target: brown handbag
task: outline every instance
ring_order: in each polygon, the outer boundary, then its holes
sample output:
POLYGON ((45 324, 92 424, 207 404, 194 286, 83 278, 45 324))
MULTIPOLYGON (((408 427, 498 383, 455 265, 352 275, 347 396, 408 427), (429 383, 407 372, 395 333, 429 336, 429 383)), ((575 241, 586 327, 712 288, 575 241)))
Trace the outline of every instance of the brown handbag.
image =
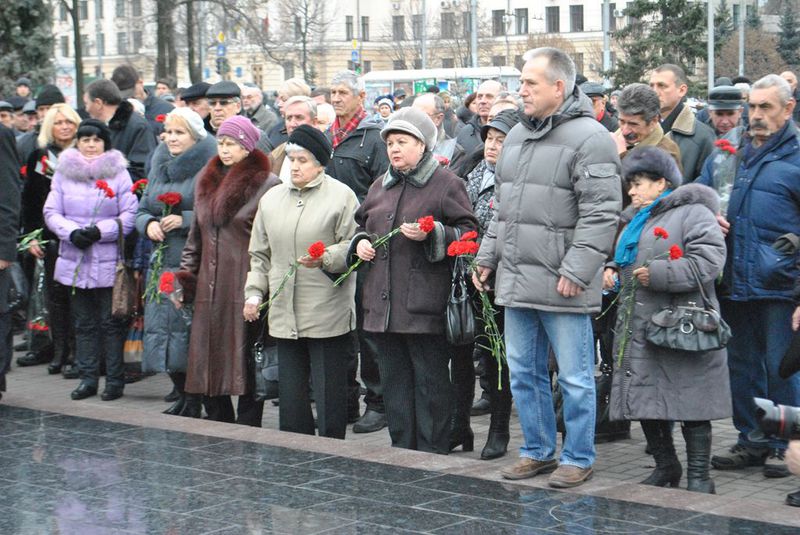
POLYGON ((136 301, 136 286, 133 274, 133 270, 126 265, 124 258, 124 237, 122 221, 118 218, 116 220, 118 228, 118 257, 115 270, 115 274, 112 295, 112 316, 121 319, 130 317, 134 313, 136 301))

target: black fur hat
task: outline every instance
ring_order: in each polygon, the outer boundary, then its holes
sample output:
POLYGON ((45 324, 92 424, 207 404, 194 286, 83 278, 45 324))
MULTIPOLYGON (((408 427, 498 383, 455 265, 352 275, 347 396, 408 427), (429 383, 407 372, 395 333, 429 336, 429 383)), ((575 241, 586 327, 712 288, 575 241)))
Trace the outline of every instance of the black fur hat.
POLYGON ((653 146, 643 146, 632 149, 622 161, 622 171, 623 179, 626 183, 631 181, 635 176, 643 174, 656 179, 663 177, 674 188, 679 187, 683 181, 682 174, 672 155, 663 149, 653 146))

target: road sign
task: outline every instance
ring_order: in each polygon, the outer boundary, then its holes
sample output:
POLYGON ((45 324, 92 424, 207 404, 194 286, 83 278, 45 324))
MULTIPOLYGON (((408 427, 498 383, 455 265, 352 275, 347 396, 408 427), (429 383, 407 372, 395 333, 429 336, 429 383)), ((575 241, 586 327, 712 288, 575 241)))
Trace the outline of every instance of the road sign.
POLYGON ((359 54, 358 50, 353 50, 351 53, 351 61, 354 63, 358 63, 359 61, 359 54))
POLYGON ((217 56, 220 57, 224 57, 226 54, 226 45, 222 44, 218 44, 217 47, 217 56))
POLYGON ((352 42, 352 47, 354 50, 358 48, 358 41, 357 39, 353 39, 352 42))
POLYGON ((236 78, 237 77, 239 78, 243 77, 243 69, 241 66, 237 66, 235 69, 236 78))
POLYGON ((225 39, 225 35, 224 32, 220 31, 218 34, 217 38, 219 43, 223 43, 225 39))

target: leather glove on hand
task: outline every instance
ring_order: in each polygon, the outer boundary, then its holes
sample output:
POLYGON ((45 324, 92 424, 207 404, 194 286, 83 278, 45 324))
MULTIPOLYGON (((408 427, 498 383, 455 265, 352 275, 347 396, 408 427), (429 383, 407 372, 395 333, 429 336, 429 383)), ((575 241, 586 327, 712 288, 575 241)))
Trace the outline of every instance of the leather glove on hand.
POLYGON ((778 237, 772 245, 772 248, 784 255, 794 255, 800 247, 800 237, 792 233, 788 233, 778 237))
POLYGON ((70 241, 77 247, 82 250, 86 249, 101 239, 101 234, 98 228, 95 225, 73 231, 70 235, 70 241))

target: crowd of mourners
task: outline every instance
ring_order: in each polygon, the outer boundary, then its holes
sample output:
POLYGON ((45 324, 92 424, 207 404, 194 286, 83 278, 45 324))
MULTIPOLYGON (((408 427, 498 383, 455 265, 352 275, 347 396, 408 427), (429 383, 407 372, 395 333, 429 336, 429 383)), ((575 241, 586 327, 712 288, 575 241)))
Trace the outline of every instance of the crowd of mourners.
MULTIPOLYGON (((135 68, 124 66, 88 85, 76 110, 56 87, 18 79, 16 94, 0 102, 0 390, 5 392, 14 332, 25 331, 18 366, 47 365, 47 373, 79 380, 70 397, 75 401, 98 395, 106 402, 122 397, 126 383, 156 372, 167 373, 174 385, 167 414, 261 427, 265 399, 278 398, 280 430, 343 439, 347 430, 362 434, 388 427, 392 446, 442 454, 475 448, 470 416, 490 413, 490 429, 481 459, 505 456, 513 401, 524 434, 517 461, 500 472, 509 480, 547 474, 553 488, 577 487, 592 477, 596 442, 629 437, 630 421, 639 421, 656 467, 644 484, 677 488, 685 474, 688 491, 715 493, 711 469, 732 470, 761 465, 767 478, 788 477, 800 464, 800 447, 760 430, 753 397, 800 406, 800 375, 783 376, 778 370, 800 324, 800 253, 800 142, 794 73, 715 81, 700 112, 687 106, 688 78, 681 66, 665 64, 648 73, 649 83, 634 83, 612 91, 577 74, 571 57, 552 47, 527 52, 517 92, 486 80, 462 101, 435 86, 413 96, 400 89, 366 103, 364 81, 352 71, 339 72, 322 88, 289 78, 277 91, 272 108, 260 87, 228 81, 177 88, 165 78, 151 91, 135 68), (454 340, 453 314, 457 282, 464 280, 476 336, 454 340), (712 421, 731 418, 739 434, 736 444, 712 457, 712 421), (133 269, 139 308, 120 315, 120 281, 133 269), (37 307, 15 310, 19 273, 44 300, 37 307), (125 344, 136 319, 144 336, 140 362, 125 362, 125 344), (685 443, 686 467, 680 463, 674 441, 676 422, 685 443)), ((788 504, 800 507, 800 490, 787 496, 788 504)))

